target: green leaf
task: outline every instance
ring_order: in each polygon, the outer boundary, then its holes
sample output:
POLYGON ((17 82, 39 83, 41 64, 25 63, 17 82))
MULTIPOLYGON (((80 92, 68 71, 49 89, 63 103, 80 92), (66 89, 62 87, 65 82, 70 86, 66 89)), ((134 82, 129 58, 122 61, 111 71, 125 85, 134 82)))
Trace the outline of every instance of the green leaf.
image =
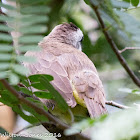
POLYGON ((3 71, 5 72, 1 72, 0 70, 0 79, 7 78, 7 74, 8 76, 7 72, 3 71))
POLYGON ((119 9, 123 8, 126 9, 130 7, 130 3, 123 1, 112 0, 112 4, 114 8, 119 8, 119 9))
MULTIPOLYGON (((24 110, 29 112, 33 114, 40 122, 48 122, 48 118, 41 114, 38 114, 35 110, 28 106, 24 104, 22 104, 22 106, 24 110)), ((42 103, 41 102, 41 104, 42 104, 42 103)))
POLYGON ((13 111, 20 115, 22 118, 32 124, 39 123, 39 120, 34 117, 35 116, 29 115, 24 114, 21 108, 18 107, 20 106, 15 106, 11 108, 13 109, 13 111))
POLYGON ((30 87, 30 85, 26 77, 21 77, 21 83, 27 87, 30 87))
POLYGON ((0 60, 2 61, 6 61, 11 60, 12 56, 11 54, 3 53, 1 54, 0 55, 0 60))
POLYGON ((28 77, 31 82, 31 86, 37 89, 42 90, 46 90, 46 86, 45 88, 40 82, 40 78, 42 75, 48 79, 50 81, 54 80, 52 79, 54 78, 50 75, 44 74, 35 74, 37 75, 32 75, 28 77))
POLYGON ((4 89, 5 88, 1 82, 0 80, 0 91, 4 89))
POLYGON ((30 26, 26 26, 21 28, 20 31, 21 33, 26 34, 32 34, 35 33, 33 34, 37 33, 40 34, 38 33, 43 33, 47 31, 47 27, 44 25, 34 25, 30 26))
POLYGON ((8 10, 16 10, 13 6, 6 4, 4 4, 0 2, 0 7, 2 7, 8 10))
POLYGON ((136 7, 138 6, 139 2, 139 0, 131 0, 131 4, 136 7))
POLYGON ((36 83, 31 83, 31 86, 35 88, 35 89, 42 90, 46 90, 46 88, 39 82, 34 82, 36 83))
POLYGON ((46 16, 39 15, 41 16, 34 15, 30 16, 29 16, 30 15, 22 17, 21 21, 23 24, 23 26, 32 25, 33 24, 44 23, 48 22, 49 18, 46 16))
POLYGON ((32 6, 24 7, 21 9, 21 13, 26 14, 46 14, 50 12, 50 8, 48 6, 42 5, 38 5, 36 6, 32 6))
POLYGON ((34 103, 38 106, 42 108, 43 106, 43 110, 44 108, 47 112, 48 110, 48 109, 46 105, 39 100, 35 99, 31 97, 26 97, 26 99, 34 103))
POLYGON ((33 93, 35 94, 35 95, 40 98, 51 99, 53 98, 52 94, 48 92, 42 91, 37 91, 33 93))
POLYGON ((21 75, 26 76, 29 72, 29 70, 22 65, 16 64, 13 65, 13 70, 17 73, 21 75))
POLYGON ((31 25, 33 26, 28 26, 22 27, 20 31, 22 32, 20 33, 27 34, 32 34, 35 33, 33 34, 37 33, 37 34, 41 33, 45 33, 47 31, 47 27, 43 25, 31 25))
POLYGON ((129 3, 130 3, 130 0, 122 0, 129 3))
POLYGON ((84 1, 87 5, 91 5, 90 4, 89 0, 84 0, 84 1))
POLYGON ((42 49, 40 47, 33 45, 29 45, 27 46, 20 46, 19 51, 21 52, 34 51, 40 51, 42 49))
POLYGON ((0 22, 6 22, 4 21, 9 22, 13 22, 15 20, 11 17, 5 16, 4 15, 0 15, 0 22))
POLYGON ((36 58, 34 57, 29 56, 25 56, 19 55, 21 56, 17 56, 17 61, 20 62, 28 62, 32 63, 36 62, 36 58))
POLYGON ((15 85, 19 83, 20 79, 19 79, 18 75, 17 75, 14 73, 10 73, 9 80, 9 81, 11 85, 15 85))
POLYGON ((27 36, 22 36, 19 38, 19 42, 22 43, 27 43, 32 44, 30 43, 35 43, 35 44, 41 41, 43 37, 44 36, 38 35, 25 35, 27 36))
POLYGON ((27 78, 33 83, 34 82, 40 82, 40 78, 43 76, 44 77, 48 79, 46 80, 52 81, 54 79, 53 76, 45 74, 34 74, 36 75, 31 75, 27 78))
POLYGON ((134 94, 136 94, 140 95, 140 90, 136 89, 132 90, 133 95, 134 94))
POLYGON ((22 93, 29 95, 33 95, 31 91, 24 87, 21 87, 20 90, 22 93))
POLYGON ((12 28, 9 27, 5 25, 1 24, 0 27, 0 31, 2 31, 7 32, 12 31, 12 28))
POLYGON ((44 110, 45 108, 45 111, 48 111, 48 109, 46 105, 39 100, 34 99, 31 97, 26 97, 26 99, 36 104, 37 106, 42 108, 42 106, 44 110))
POLYGON ((1 91, 0 94, 1 96, 0 101, 7 105, 12 107, 19 104, 19 102, 17 98, 13 95, 6 89, 6 90, 1 91))
POLYGON ((32 97, 27 97, 25 98, 31 102, 32 102, 36 104, 40 104, 41 107, 43 103, 39 100, 37 100, 32 97))
POLYGON ((49 83, 49 81, 46 77, 42 76, 41 75, 40 81, 43 86, 46 87, 47 91, 48 89, 50 93, 52 93, 53 96, 55 101, 57 102, 59 108, 63 111, 67 111, 68 110, 68 106, 64 99, 63 98, 57 91, 58 90, 55 90, 53 86, 49 83))
POLYGON ((13 50, 13 47, 5 44, 0 44, 0 52, 9 52, 13 50))
POLYGON ((0 40, 3 41, 12 42, 12 38, 9 34, 1 33, 0 34, 0 40))
POLYGON ((8 63, 2 63, 4 62, 0 63, 0 70, 3 70, 8 69, 10 64, 8 63))

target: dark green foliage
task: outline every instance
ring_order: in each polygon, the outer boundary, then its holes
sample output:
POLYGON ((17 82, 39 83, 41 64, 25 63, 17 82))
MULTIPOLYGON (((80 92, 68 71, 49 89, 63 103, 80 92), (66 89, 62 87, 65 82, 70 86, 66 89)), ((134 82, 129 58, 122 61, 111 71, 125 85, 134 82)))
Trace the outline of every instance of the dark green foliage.
POLYGON ((0 22, 3 22, 0 26, 0 43, 0 51, 0 78, 8 78, 11 84, 15 85, 16 84, 20 81, 20 79, 19 75, 24 75, 24 76, 28 74, 28 70, 23 67, 19 62, 29 62, 35 59, 30 57, 30 58, 23 56, 22 53, 25 53, 25 51, 30 50, 38 51, 39 49, 36 47, 38 42, 43 39, 42 33, 46 32, 47 29, 44 23, 48 22, 48 16, 45 15, 50 12, 50 8, 47 6, 41 4, 45 4, 49 2, 49 0, 47 1, 37 0, 36 2, 34 1, 29 1, 23 0, 21 1, 14 1, 18 3, 17 4, 16 8, 10 5, 6 4, 4 4, 0 2, 0 6, 6 9, 7 9, 7 15, 0 14, 0 22), (8 32, 12 31, 20 33, 21 35, 13 39, 10 33, 8 32), (16 40, 16 43, 12 42, 16 40), (21 54, 17 55, 17 52, 21 54), (8 25, 5 23, 8 22, 8 25))
POLYGON ((37 91, 33 93, 35 94, 35 95, 40 98, 49 99, 53 99, 53 97, 51 93, 43 91, 37 91))
POLYGON ((20 91, 25 94, 30 95, 32 96, 33 94, 31 91, 24 87, 22 87, 21 86, 20 91))
MULTIPOLYGON (((40 121, 32 115, 26 115, 23 111, 21 107, 17 106, 13 107, 12 106, 13 111, 20 115, 22 118, 32 124, 38 123, 40 121)), ((32 110, 31 113, 33 113, 32 110)), ((28 106, 28 108, 29 108, 29 107, 28 106)))
POLYGON ((52 94, 54 99, 57 103, 59 108, 63 111, 64 111, 64 112, 68 110, 68 106, 64 99, 63 98, 58 92, 58 91, 55 90, 53 86, 49 83, 49 81, 46 77, 42 76, 40 79, 41 84, 45 87, 46 87, 47 90, 52 94))
POLYGON ((62 97, 54 88, 50 83, 51 80, 52 82, 53 78, 53 77, 49 75, 38 74, 36 75, 32 75, 28 77, 31 82, 31 86, 39 90, 46 90, 44 91, 38 91, 34 92, 35 95, 40 98, 53 99, 56 101, 59 107, 62 111, 66 111, 68 110, 68 106, 64 99, 62 97), (59 102, 60 101, 62 102, 59 102))
POLYGON ((138 7, 139 1, 139 0, 131 0, 132 5, 136 7, 137 5, 138 7))
MULTIPOLYGON (((24 104, 23 103, 22 107, 24 110, 32 113, 32 115, 34 115, 36 119, 40 122, 48 122, 48 119, 44 116, 40 114, 38 114, 35 110, 24 104)), ((38 106, 39 104, 41 108, 41 103, 39 102, 38 101, 38 106)), ((38 122, 33 122, 36 123, 38 122)), ((33 123, 32 122, 32 124, 33 124, 33 123)))
POLYGON ((8 105, 8 106, 13 107, 18 105, 19 103, 18 99, 14 96, 8 91, 5 89, 0 89, 0 97, 1 95, 0 102, 1 102, 8 105))
MULTIPOLYGON (((32 75, 28 77, 31 82, 31 86, 39 90, 46 90, 46 86, 45 88, 41 83, 40 85, 40 79, 42 75, 41 74, 36 74, 38 75, 32 75)), ((45 77, 50 81, 54 80, 53 79, 53 77, 49 75, 43 75, 45 77)))
MULTIPOLYGON (((36 98, 36 99, 33 98, 33 94, 37 96, 36 97, 44 99, 51 99, 55 100, 57 104, 59 109, 63 112, 65 112, 68 110, 68 106, 65 101, 61 96, 54 88, 50 83, 53 79, 53 77, 49 75, 37 74, 38 75, 33 75, 29 76, 29 79, 31 83, 31 86, 36 84, 38 87, 36 86, 35 86, 37 90, 39 87, 39 91, 37 91, 33 92, 30 88, 30 85, 26 77, 21 77, 21 80, 25 87, 20 86, 22 87, 14 86, 14 88, 18 91, 20 91, 19 94, 24 94, 25 98, 31 102, 35 104, 41 108, 44 108, 47 112, 48 110, 45 104, 43 104, 40 100, 36 98)), ((24 104, 17 99, 18 98, 14 96, 0 84, 0 97, 1 95, 0 102, 1 102, 11 107, 12 107, 13 111, 20 115, 21 117, 30 123, 33 124, 40 122, 45 122, 49 120, 44 116, 37 113, 36 112, 35 110, 24 104), (32 113, 30 115, 26 115, 25 111, 32 113)))
POLYGON ((54 80, 52 79, 54 78, 50 75, 44 74, 35 74, 37 75, 32 75, 27 78, 33 83, 36 82, 34 83, 38 82, 39 82, 39 81, 42 76, 45 77, 50 81, 54 80))

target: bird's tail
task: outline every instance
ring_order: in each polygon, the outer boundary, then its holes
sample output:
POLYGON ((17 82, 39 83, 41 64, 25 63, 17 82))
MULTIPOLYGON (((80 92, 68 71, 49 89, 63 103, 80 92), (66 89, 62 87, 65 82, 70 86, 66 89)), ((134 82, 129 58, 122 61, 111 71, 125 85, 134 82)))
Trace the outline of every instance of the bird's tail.
POLYGON ((103 114, 107 112, 105 106, 105 101, 104 90, 101 82, 98 76, 95 72, 85 71, 81 71, 74 77, 72 82, 73 82, 74 87, 77 92, 74 96, 78 104, 83 105, 87 108, 90 115, 90 117, 98 117, 103 114))
POLYGON ((84 100, 89 113, 91 118, 99 117, 99 116, 108 112, 106 111, 105 107, 101 106, 103 105, 97 102, 93 100, 95 99, 88 98, 87 96, 84 96, 84 100))

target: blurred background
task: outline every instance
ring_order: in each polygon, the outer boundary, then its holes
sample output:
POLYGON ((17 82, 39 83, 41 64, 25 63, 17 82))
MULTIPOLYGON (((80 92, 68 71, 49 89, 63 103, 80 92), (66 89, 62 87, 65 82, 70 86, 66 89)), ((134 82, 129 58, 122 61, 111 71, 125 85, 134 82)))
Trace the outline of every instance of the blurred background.
MULTIPOLYGON (((72 22, 78 26, 82 30, 84 34, 84 39, 82 44, 83 48, 83 52, 87 54, 90 59, 92 60, 96 67, 103 82, 104 86, 106 92, 107 100, 111 100, 119 102, 123 104, 128 105, 139 100, 140 96, 132 93, 133 90, 138 89, 131 79, 127 74, 124 69, 120 64, 114 53, 108 43, 103 34, 97 19, 93 10, 82 0, 52 0, 49 6, 51 9, 50 13, 48 14, 49 20, 46 24, 48 30, 44 34, 44 36, 48 34, 56 25, 66 22, 72 22)), ((128 1, 124 1, 112 0, 108 4, 110 9, 103 7, 101 10, 102 16, 113 39, 117 45, 120 50, 126 47, 140 47, 140 15, 139 17, 140 9, 135 7, 128 1), (111 13, 111 7, 114 11, 111 13)), ((139 72, 140 68, 140 50, 128 50, 122 53, 125 58, 128 64, 139 78, 140 76, 139 72)))
MULTIPOLYGON (((112 50, 105 37, 99 24, 95 14, 88 4, 88 0, 45 0, 40 2, 41 7, 43 5, 47 12, 43 16, 47 19, 43 23, 43 27, 38 35, 42 36, 36 42, 41 40, 44 36, 48 35, 53 28, 57 25, 66 22, 71 22, 75 24, 83 31, 84 35, 84 39, 82 44, 83 48, 83 52, 92 60, 96 67, 99 73, 99 75, 103 83, 106 95, 106 100, 112 100, 119 103, 130 106, 134 103, 139 102, 140 98, 140 92, 137 86, 133 82, 119 62, 115 54, 112 50)), ((102 0, 99 2, 95 0, 91 0, 95 4, 100 4, 100 12, 106 24, 107 29, 120 50, 124 49, 126 47, 140 47, 140 10, 139 5, 136 6, 128 0, 110 0, 106 1, 102 0)), ((140 50, 127 50, 121 54, 125 57, 128 64, 137 76, 140 78, 140 50)), ((26 6, 38 6, 38 3, 32 0, 29 2, 25 0, 21 0, 20 6, 25 8, 22 12, 26 15, 31 12, 26 6)), ((28 125, 28 124, 19 117, 18 116, 15 132, 19 130, 28 125)), ((1 7, 2 12, 10 15, 16 17, 16 12, 11 12, 1 7)), ((2 0, 2 2, 10 5, 17 6, 14 0, 2 0)), ((108 106, 109 113, 119 110, 114 107, 108 106)), ((13 31, 12 32, 13 39, 16 36, 20 36, 19 32, 13 31)), ((8 24, 12 27, 18 26, 16 24, 8 24)), ((14 42, 16 45, 16 38, 14 42)), ((40 12, 41 17, 43 15, 40 12)))

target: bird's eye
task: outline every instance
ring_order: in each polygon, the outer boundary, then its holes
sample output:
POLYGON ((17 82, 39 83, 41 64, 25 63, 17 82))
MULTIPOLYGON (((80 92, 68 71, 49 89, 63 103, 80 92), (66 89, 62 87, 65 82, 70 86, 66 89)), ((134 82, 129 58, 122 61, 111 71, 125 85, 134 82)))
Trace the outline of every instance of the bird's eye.
POLYGON ((82 42, 83 40, 83 36, 82 39, 79 41, 82 42))

